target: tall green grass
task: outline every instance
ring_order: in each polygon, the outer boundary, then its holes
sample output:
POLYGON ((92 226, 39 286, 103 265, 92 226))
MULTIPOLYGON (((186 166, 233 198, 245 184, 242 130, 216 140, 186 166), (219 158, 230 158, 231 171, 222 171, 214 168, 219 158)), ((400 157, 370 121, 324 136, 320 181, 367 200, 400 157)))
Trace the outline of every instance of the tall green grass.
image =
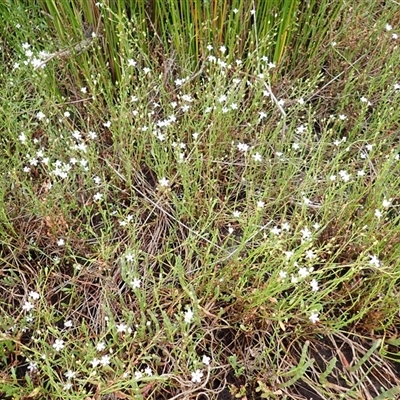
POLYGON ((75 41, 81 40, 87 27, 91 26, 100 37, 98 57, 102 60, 103 65, 108 65, 112 79, 120 82, 123 65, 121 59, 127 54, 126 41, 122 38, 127 38, 132 45, 131 51, 140 52, 150 58, 161 58, 166 63, 169 58, 180 68, 192 70, 199 68, 206 58, 208 53, 206 46, 211 45, 216 49, 224 46, 229 57, 228 63, 240 58, 249 63, 253 63, 262 57, 266 57, 278 67, 272 76, 276 79, 284 65, 296 65, 306 54, 314 56, 323 38, 328 34, 329 26, 334 26, 341 8, 341 2, 337 2, 333 5, 324 1, 324 7, 319 7, 319 1, 279 0, 258 1, 250 0, 210 0, 178 1, 174 0, 124 1, 71 1, 39 0, 38 2, 49 26, 53 26, 59 38, 60 46, 66 46, 75 41))

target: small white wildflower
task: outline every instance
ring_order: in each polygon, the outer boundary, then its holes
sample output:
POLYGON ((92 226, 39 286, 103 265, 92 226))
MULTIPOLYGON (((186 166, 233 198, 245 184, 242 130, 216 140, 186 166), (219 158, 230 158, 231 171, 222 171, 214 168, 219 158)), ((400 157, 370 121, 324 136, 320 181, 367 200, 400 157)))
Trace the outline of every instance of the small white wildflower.
POLYGON ((303 124, 301 125, 296 128, 296 132, 297 134, 301 134, 305 132, 307 129, 307 127, 303 124))
POLYGON ((279 272, 279 275, 280 279, 284 280, 287 276, 287 272, 282 270, 279 272))
POLYGON ((360 101, 366 103, 370 106, 373 104, 364 96, 363 95, 360 99, 360 101))
POLYGON ((26 143, 26 136, 24 132, 22 132, 18 137, 18 138, 21 142, 22 143, 26 143))
POLYGON ((340 170, 342 171, 338 171, 340 172, 338 173, 341 178, 344 182, 348 182, 350 180, 351 176, 348 172, 344 170, 340 170))
POLYGON ((248 151, 249 147, 247 144, 243 143, 238 143, 237 147, 239 151, 246 152, 248 151))
POLYGON ((390 199, 387 199, 385 198, 382 203, 382 206, 385 208, 389 208, 391 205, 392 201, 391 197, 390 199))
POLYGON ((38 292, 34 291, 30 291, 29 293, 29 297, 30 297, 34 300, 38 300, 40 298, 40 294, 38 292))
POLYGON ((294 255, 294 251, 285 251, 286 260, 288 260, 294 255))
POLYGON ((34 306, 31 302, 27 301, 26 301, 22 307, 23 310, 27 312, 31 311, 34 307, 34 306))
POLYGON ((128 66, 133 67, 134 67, 138 64, 137 63, 136 61, 132 59, 128 59, 128 66))
POLYGON ((104 350, 106 347, 105 342, 102 341, 100 342, 96 345, 96 350, 100 352, 104 350))
POLYGON ((241 214, 241 212, 236 210, 233 212, 233 217, 235 218, 239 218, 241 214))
POLYGON ((111 124, 111 121, 106 121, 108 122, 103 123, 103 126, 107 128, 110 128, 111 124))
POLYGON ((309 320, 314 324, 319 321, 319 313, 314 311, 310 314, 309 320))
POLYGON ((56 338, 55 342, 52 347, 58 352, 64 348, 65 347, 64 342, 63 340, 57 339, 56 338))
POLYGON ((372 150, 374 145, 372 144, 368 144, 365 146, 368 151, 371 151, 372 150))
POLYGON ((130 284, 133 290, 134 289, 139 289, 141 285, 141 280, 137 278, 134 278, 130 283, 130 284))
POLYGON ((135 257, 134 253, 131 252, 127 254, 126 253, 125 257, 128 262, 132 262, 133 261, 135 257))
POLYGON ((62 238, 61 238, 57 241, 57 245, 60 246, 60 247, 65 245, 65 240, 62 238))
POLYGON ((95 368, 100 364, 100 360, 96 358, 94 358, 91 362, 90 360, 90 364, 91 364, 93 368, 95 368))
POLYGON ((153 374, 152 370, 148 365, 144 371, 148 376, 152 376, 153 374))
POLYGON ((97 138, 98 137, 96 132, 92 131, 89 131, 88 133, 88 137, 93 140, 97 138))
POLYGON ((202 359, 202 363, 206 365, 210 365, 210 362, 211 358, 205 355, 203 355, 202 359))
POLYGON ((169 182, 171 182, 166 178, 164 177, 159 180, 159 185, 162 187, 167 187, 169 186, 169 182))
POLYGON ((392 24, 391 26, 388 22, 385 26, 385 30, 388 32, 392 30, 393 29, 392 24))
POLYGON ((376 267, 380 267, 381 265, 381 263, 379 259, 376 255, 370 255, 370 259, 369 264, 372 266, 376 267))
POLYGON ((311 249, 309 250, 308 250, 304 253, 306 253, 306 258, 311 259, 317 258, 316 257, 316 256, 313 250, 311 249))
POLYGON ((68 379, 71 379, 75 377, 76 376, 76 372, 72 371, 73 370, 68 370, 65 374, 64 372, 64 376, 68 379))
POLYGON ((109 365, 110 363, 110 357, 109 355, 105 355, 103 356, 102 356, 100 360, 100 364, 103 366, 109 365))
POLYGON ((83 93, 87 93, 87 87, 83 87, 79 90, 83 93))
POLYGON ((39 121, 43 120, 46 116, 43 112, 39 111, 36 115, 36 117, 39 121))
POLYGON ((307 268, 305 267, 301 267, 298 272, 299 276, 302 278, 306 278, 309 274, 309 272, 307 268))
POLYGON ((378 217, 376 218, 381 219, 382 215, 383 216, 382 212, 378 209, 376 209, 374 213, 375 217, 378 217))
POLYGON ((118 324, 117 326, 116 324, 117 331, 118 333, 122 333, 126 332, 128 327, 127 326, 126 324, 118 324))
POLYGON ((189 324, 192 321, 194 314, 190 308, 188 308, 186 312, 185 310, 184 316, 184 319, 185 323, 189 324))
POLYGON ((319 287, 318 283, 314 278, 310 283, 312 291, 318 291, 319 287))
POLYGON ((400 37, 399 36, 397 33, 393 33, 392 35, 392 39, 395 40, 396 40, 400 37))
POLYGON ((63 385, 63 389, 66 391, 70 390, 72 387, 73 386, 71 382, 68 382, 63 385))
POLYGON ((72 320, 67 320, 66 322, 65 320, 64 327, 69 328, 73 326, 72 320))
POLYGON ((262 157, 260 153, 256 152, 258 153, 256 153, 252 155, 253 159, 257 162, 261 162, 262 161, 262 157))
POLYGON ((31 361, 28 366, 27 369, 31 372, 33 372, 37 371, 37 364, 38 363, 34 362, 31 361))
POLYGON ((261 201, 257 201, 256 206, 257 204, 257 208, 261 209, 264 208, 265 204, 265 202, 260 200, 261 201))
POLYGON ((275 226, 269 231, 273 234, 277 236, 279 236, 281 232, 281 229, 277 226, 275 226))
POLYGON ((203 376, 203 374, 201 370, 197 369, 196 371, 191 373, 192 378, 191 379, 192 382, 197 383, 201 383, 201 379, 203 376))
POLYGON ((312 234, 310 230, 306 227, 302 229, 301 228, 302 238, 304 240, 312 239, 311 238, 311 234, 312 234))
POLYGON ((142 372, 138 371, 137 371, 133 374, 135 375, 135 379, 138 380, 142 378, 143 376, 142 372))
POLYGON ((99 192, 98 192, 93 196, 93 200, 95 201, 99 201, 102 200, 103 196, 103 194, 99 192))
POLYGON ((343 114, 340 114, 338 117, 339 119, 343 121, 347 119, 347 116, 343 114))

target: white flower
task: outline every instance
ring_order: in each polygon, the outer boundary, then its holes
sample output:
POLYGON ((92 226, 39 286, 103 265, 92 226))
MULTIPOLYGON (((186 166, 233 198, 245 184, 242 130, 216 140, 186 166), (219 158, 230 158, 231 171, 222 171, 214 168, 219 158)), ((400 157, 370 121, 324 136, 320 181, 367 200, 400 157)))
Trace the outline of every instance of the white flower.
POLYGON ((153 374, 153 373, 150 367, 148 365, 144 371, 148 376, 152 376, 153 374))
POLYGON ((138 380, 142 378, 143 376, 142 372, 138 371, 137 371, 133 374, 135 375, 135 379, 138 380))
POLYGON ((137 63, 136 61, 132 59, 128 59, 128 66, 134 67, 138 64, 137 63))
POLYGON ((169 183, 170 181, 164 177, 159 180, 159 185, 162 187, 168 187, 169 185, 169 183))
POLYGON ((189 308, 188 308, 186 312, 184 314, 184 319, 185 323, 191 323, 192 320, 194 315, 193 311, 189 308))
POLYGON ((376 267, 380 267, 381 265, 381 263, 379 259, 376 255, 370 255, 370 259, 369 264, 372 266, 376 267))
POLYGON ((301 228, 302 238, 303 240, 307 240, 311 238, 311 234, 312 234, 310 230, 306 227, 302 229, 301 228))
POLYGON ((311 250, 308 250, 304 253, 306 253, 306 258, 310 259, 314 259, 316 256, 313 250, 309 249, 311 250))
POLYGON ((26 136, 24 132, 22 132, 18 137, 18 139, 22 142, 20 143, 25 143, 26 141, 26 136))
POLYGON ((392 24, 391 26, 388 22, 385 26, 385 30, 389 32, 390 31, 393 29, 392 24))
POLYGON ((31 302, 27 301, 26 301, 22 307, 23 310, 28 312, 32 310, 34 307, 34 306, 31 302))
POLYGON ((102 341, 100 342, 96 345, 96 350, 100 352, 104 350, 106 346, 105 344, 106 343, 102 341))
POLYGON ((93 368, 97 367, 100 363, 100 360, 96 358, 94 358, 91 362, 90 360, 90 365, 91 363, 93 368))
POLYGON ((309 318, 312 323, 314 324, 319 321, 319 316, 318 318, 319 313, 314 311, 313 311, 310 316, 309 318))
POLYGON ((286 278, 287 276, 287 272, 282 270, 279 272, 279 276, 281 280, 282 278, 282 280, 286 278))
POLYGON ((202 360, 203 364, 208 365, 210 364, 210 359, 211 361, 210 357, 209 357, 205 355, 203 355, 202 360))
POLYGON ((239 151, 246 152, 248 151, 249 147, 247 144, 243 143, 238 143, 237 147, 239 151))
POLYGON ((233 217, 235 218, 239 218, 241 214, 241 212, 236 210, 233 212, 233 217))
POLYGON ((117 332, 120 333, 126 332, 127 328, 127 325, 125 324, 118 324, 117 326, 116 324, 117 332))
POLYGON ((60 246, 64 246, 65 242, 64 239, 60 238, 57 242, 57 245, 60 246))
POLYGON ((256 153, 252 155, 253 159, 257 162, 261 162, 262 161, 262 157, 260 153, 256 152, 258 153, 256 153))
POLYGON ((307 268, 306 267, 303 267, 299 268, 299 269, 298 273, 301 278, 306 278, 309 274, 309 272, 307 268))
POLYGON ((133 290, 134 289, 139 289, 141 285, 141 280, 137 278, 134 278, 130 283, 130 284, 133 290))
POLYGON ((53 347, 57 352, 61 350, 65 347, 64 342, 63 340, 57 339, 56 338, 55 342, 52 347, 53 347))
POLYGON ((274 228, 273 228, 269 231, 273 234, 278 236, 279 234, 280 236, 281 230, 278 226, 274 226, 274 228))
POLYGON ((382 203, 382 206, 385 208, 387 208, 391 206, 392 199, 390 198, 391 199, 387 199, 385 198, 382 203))
POLYGON ((195 383, 200 383, 201 381, 202 376, 203 378, 203 374, 201 370, 197 369, 196 371, 191 373, 192 377, 191 381, 195 383))
POLYGON ((93 196, 93 200, 95 201, 99 201, 103 198, 103 194, 99 192, 98 192, 93 196))
POLYGON ((109 365, 110 363, 110 356, 108 355, 104 355, 100 360, 100 364, 103 366, 109 365))
POLYGON ((257 208, 261 209, 264 208, 265 204, 265 202, 263 201, 257 201, 257 208))
POLYGON ((34 291, 30 291, 29 296, 30 297, 34 300, 38 300, 40 297, 39 293, 38 293, 34 291))
POLYGON ((36 118, 39 120, 41 120, 45 118, 46 116, 43 112, 39 111, 36 115, 36 118))
POLYGON ((125 257, 128 262, 132 262, 134 259, 134 255, 133 253, 129 253, 125 255, 125 257))
POLYGON ((383 214, 382 213, 380 210, 376 209, 374 214, 376 218, 377 217, 379 219, 381 218, 383 214))
POLYGON ((76 372, 72 371, 73 370, 68 370, 64 375, 67 379, 71 379, 75 377, 76 376, 76 372))
POLYGON ((318 283, 314 278, 310 283, 312 290, 313 291, 318 291, 319 287, 318 283))

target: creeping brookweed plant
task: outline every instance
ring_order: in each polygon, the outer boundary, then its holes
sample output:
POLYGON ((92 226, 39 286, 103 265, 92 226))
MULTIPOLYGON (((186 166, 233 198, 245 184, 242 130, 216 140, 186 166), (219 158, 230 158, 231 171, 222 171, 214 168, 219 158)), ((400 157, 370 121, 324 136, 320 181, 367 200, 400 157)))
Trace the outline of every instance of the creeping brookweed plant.
POLYGON ((4 14, 4 61, 0 67, 3 133, 1 149, 0 213, 0 287, 4 295, 0 303, 0 393, 6 398, 149 398, 170 399, 226 396, 241 398, 257 393, 268 398, 318 396, 333 400, 340 394, 361 398, 393 395, 398 382, 392 362, 398 349, 395 326, 398 321, 399 146, 397 137, 399 88, 396 15, 394 6, 373 4, 362 15, 358 6, 348 9, 322 2, 319 8, 286 1, 280 10, 250 1, 187 2, 179 9, 174 5, 155 1, 153 11, 136 2, 88 3, 76 14, 75 3, 41 1, 36 6, 20 2, 4 14), (330 10, 331 24, 313 25, 314 20, 326 21, 330 10), (335 28, 339 19, 355 29, 335 28))

